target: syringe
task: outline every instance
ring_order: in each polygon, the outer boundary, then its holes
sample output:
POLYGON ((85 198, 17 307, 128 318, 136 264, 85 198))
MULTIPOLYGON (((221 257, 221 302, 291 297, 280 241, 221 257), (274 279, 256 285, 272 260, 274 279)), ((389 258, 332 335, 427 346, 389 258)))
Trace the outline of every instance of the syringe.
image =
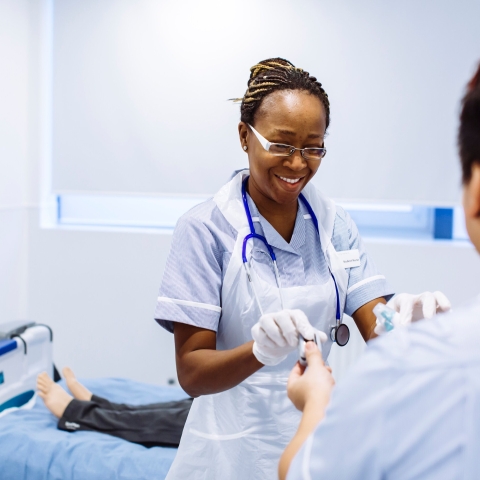
POLYGON ((383 327, 386 332, 388 332, 394 329, 396 324, 398 325, 399 314, 394 310, 381 303, 379 303, 374 307, 373 312, 377 316, 376 322, 377 326, 383 327))

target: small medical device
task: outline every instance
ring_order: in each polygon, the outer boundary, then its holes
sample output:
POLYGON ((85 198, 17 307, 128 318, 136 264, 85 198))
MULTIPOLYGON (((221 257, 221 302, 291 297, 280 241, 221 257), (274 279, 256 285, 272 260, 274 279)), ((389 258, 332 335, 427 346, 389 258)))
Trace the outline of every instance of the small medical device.
POLYGON ((349 328, 346 324, 341 323, 337 323, 337 325, 332 326, 330 332, 330 337, 332 341, 337 343, 340 346, 345 346, 348 342, 350 337, 350 333, 349 328))
POLYGON ((396 319, 400 315, 394 310, 381 303, 379 303, 374 307, 373 312, 376 316, 376 324, 384 328, 387 333, 395 328, 396 319))
POLYGON ((299 362, 302 366, 306 366, 307 365, 307 361, 305 351, 305 346, 308 341, 314 341, 318 348, 319 348, 320 352, 322 352, 321 340, 318 333, 316 332, 315 331, 313 340, 307 340, 302 336, 300 335, 298 346, 298 354, 299 362))
POLYGON ((52 342, 53 338, 51 329, 45 325, 38 325, 34 322, 20 321, 0 324, 0 414, 8 409, 22 406, 29 402, 35 394, 37 375, 42 372, 47 372, 53 379, 52 342))
MULTIPOLYGON (((262 315, 264 313, 252 280, 250 269, 246 255, 246 248, 249 239, 258 239, 266 246, 273 264, 273 268, 277 285, 279 291, 281 307, 284 308, 280 279, 276 259, 273 249, 264 236, 257 234, 254 227, 253 221, 249 207, 246 192, 246 187, 249 176, 242 181, 242 197, 245 211, 251 232, 243 239, 242 254, 242 260, 258 306, 262 315)), ((331 327, 330 336, 331 340, 341 346, 345 346, 348 342, 350 335, 349 329, 347 325, 342 323, 340 303, 340 296, 335 278, 329 267, 329 272, 334 282, 336 295, 336 323, 331 327)), ((305 206, 310 215, 317 232, 320 236, 318 220, 311 206, 303 194, 301 192, 299 197, 305 206)))

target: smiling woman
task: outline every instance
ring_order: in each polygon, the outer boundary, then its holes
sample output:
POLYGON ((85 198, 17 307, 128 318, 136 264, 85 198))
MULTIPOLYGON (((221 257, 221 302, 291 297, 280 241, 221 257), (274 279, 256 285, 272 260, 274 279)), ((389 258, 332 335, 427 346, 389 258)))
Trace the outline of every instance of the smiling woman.
POLYGON ((241 142, 247 146, 250 169, 250 178, 248 184, 248 192, 263 215, 284 238, 289 243, 296 219, 298 196, 315 174, 320 166, 321 156, 313 158, 300 149, 308 148, 314 150, 322 148, 326 129, 326 116, 321 101, 309 93, 301 90, 286 90, 272 92, 266 101, 268 105, 258 113, 255 123, 257 129, 274 144, 289 145, 296 148, 289 148, 284 154, 272 153, 272 143, 268 151, 259 142, 252 127, 241 121, 239 128, 241 142))
POLYGON ((310 181, 317 173, 325 153, 325 136, 330 120, 330 106, 327 95, 316 78, 282 58, 264 60, 252 67, 247 91, 241 99, 241 120, 238 127, 241 150, 248 154, 249 169, 240 172, 211 199, 195 207, 180 219, 175 230, 158 300, 155 318, 161 326, 174 333, 178 378, 185 391, 195 398, 183 434, 178 453, 167 479, 239 478, 261 479, 275 478, 279 456, 297 428, 299 415, 286 396, 286 383, 289 371, 298 359, 297 350, 299 339, 321 338, 323 355, 326 360, 333 342, 344 345, 348 340, 342 320, 343 312, 353 317, 365 340, 372 338, 375 324, 374 306, 389 299, 393 293, 368 256, 354 223, 345 211, 313 187, 310 181))
POLYGON ((267 221, 289 242, 293 233, 297 209, 298 195, 316 173, 326 152, 323 147, 325 134, 330 122, 330 106, 327 94, 315 77, 281 58, 274 58, 262 62, 252 67, 247 91, 242 101, 239 129, 240 140, 244 150, 249 152, 250 178, 248 182, 248 192, 267 221), (268 138, 267 143, 261 143, 268 138))

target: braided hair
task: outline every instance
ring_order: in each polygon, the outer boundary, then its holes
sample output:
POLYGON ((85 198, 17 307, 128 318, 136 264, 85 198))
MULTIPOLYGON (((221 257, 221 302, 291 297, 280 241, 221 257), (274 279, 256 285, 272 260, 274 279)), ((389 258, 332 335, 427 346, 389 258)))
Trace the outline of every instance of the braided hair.
POLYGON ((462 103, 460 118, 460 126, 458 136, 458 140, 462 170, 463 183, 466 184, 471 180, 473 164, 480 162, 480 64, 477 71, 467 87, 467 91, 462 103))
POLYGON ((259 62, 250 69, 251 72, 246 93, 242 98, 230 99, 241 103, 241 121, 249 124, 253 124, 255 115, 264 98, 274 91, 285 90, 298 90, 305 91, 319 98, 325 110, 326 118, 326 127, 328 128, 330 121, 330 106, 328 96, 323 88, 321 83, 307 72, 294 66, 291 62, 281 58, 272 58, 259 62))

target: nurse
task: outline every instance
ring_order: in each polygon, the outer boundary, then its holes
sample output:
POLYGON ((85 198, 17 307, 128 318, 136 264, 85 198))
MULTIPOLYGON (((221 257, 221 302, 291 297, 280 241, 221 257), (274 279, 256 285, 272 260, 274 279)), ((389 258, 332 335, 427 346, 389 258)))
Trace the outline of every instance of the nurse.
MULTIPOLYGON (((178 379, 185 391, 195 398, 184 429, 178 452, 167 479, 275 479, 280 455, 296 430, 301 415, 287 399, 286 386, 288 375, 297 358, 298 337, 313 339, 314 328, 324 333, 323 356, 327 359, 333 340, 345 343, 346 333, 336 337, 343 313, 352 316, 365 341, 374 336, 375 316, 371 311, 378 302, 385 303, 394 293, 368 256, 355 225, 347 213, 313 187, 310 182, 318 170, 325 153, 325 135, 330 122, 330 106, 328 96, 316 78, 282 58, 264 60, 252 67, 246 93, 241 99, 241 121, 238 128, 241 147, 248 157, 249 169, 241 171, 211 199, 192 209, 180 219, 175 230, 154 316, 162 326, 174 333, 178 379)), ((420 297, 404 294, 396 304, 405 321, 409 322, 415 302, 429 317, 442 307, 433 293, 420 297)))

